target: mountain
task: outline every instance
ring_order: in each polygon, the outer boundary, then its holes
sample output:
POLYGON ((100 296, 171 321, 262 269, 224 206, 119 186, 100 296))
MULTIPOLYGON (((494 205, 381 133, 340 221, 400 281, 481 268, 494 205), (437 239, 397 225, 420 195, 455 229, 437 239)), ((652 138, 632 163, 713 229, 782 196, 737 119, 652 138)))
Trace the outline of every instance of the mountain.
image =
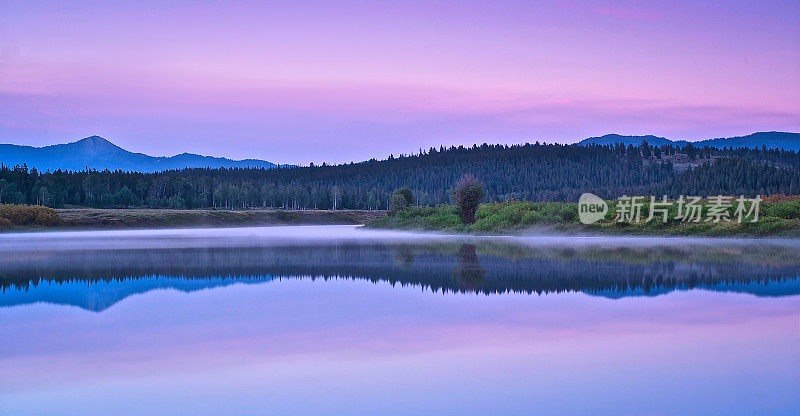
POLYGON ((39 170, 82 170, 86 168, 145 172, 151 172, 187 168, 235 168, 274 168, 276 164, 266 161, 253 159, 237 160, 186 153, 168 157, 156 157, 128 151, 99 136, 91 136, 75 142, 41 147, 37 147, 7 144, 0 144, 0 163, 9 166, 26 164, 39 170))
POLYGON ((625 145, 632 145, 636 146, 640 145, 643 140, 649 144, 655 146, 674 145, 676 142, 665 138, 652 135, 631 135, 631 136, 615 134, 608 134, 598 137, 590 137, 579 142, 576 144, 583 145, 597 144, 600 145, 607 145, 619 143, 623 143, 625 145))
MULTIPOLYGON (((186 153, 168 157, 155 157, 126 150, 99 136, 91 136, 75 142, 41 147, 7 144, 0 144, 0 163, 9 166, 26 164, 41 171, 69 170, 78 171, 86 169, 135 171, 140 172, 152 172, 188 168, 272 168, 278 166, 271 162, 254 159, 237 160, 186 153)), ((750 135, 726 138, 718 138, 692 142, 696 146, 724 147, 773 148, 800 151, 800 133, 778 132, 758 132, 750 135)), ((675 141, 662 137, 651 135, 631 135, 608 134, 603 136, 586 138, 576 144, 583 145, 596 144, 605 145, 619 143, 637 146, 643 141, 655 146, 672 145, 685 146, 689 141, 675 141)))
MULTIPOLYGON (((710 139, 691 142, 694 146, 699 147, 707 146, 717 148, 731 147, 736 148, 744 147, 749 148, 760 148, 764 146, 771 149, 779 149, 800 151, 800 133, 778 132, 759 132, 744 136, 710 139)), ((644 140, 649 144, 657 146, 670 145, 684 146, 690 142, 681 140, 675 141, 666 138, 651 135, 637 136, 628 136, 616 134, 608 134, 603 136, 588 138, 576 143, 580 145, 598 144, 603 145, 622 143, 626 146, 630 144, 637 146, 644 140)))
POLYGON ((726 138, 720 138, 704 140, 693 143, 699 146, 707 146, 719 148, 728 147, 739 148, 737 147, 760 148, 764 146, 771 148, 800 151, 800 133, 778 132, 759 132, 748 135, 726 138))

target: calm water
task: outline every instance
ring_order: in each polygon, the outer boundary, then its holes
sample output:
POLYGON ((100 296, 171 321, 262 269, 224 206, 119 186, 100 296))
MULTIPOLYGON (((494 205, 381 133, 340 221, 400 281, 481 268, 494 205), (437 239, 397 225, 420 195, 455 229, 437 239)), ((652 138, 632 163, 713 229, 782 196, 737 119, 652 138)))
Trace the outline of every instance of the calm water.
POLYGON ((546 414, 715 415, 750 414, 795 415, 800 413, 800 242, 541 237, 519 238, 443 237, 363 230, 346 226, 194 230, 97 232, 0 235, 0 415, 515 415, 546 414))

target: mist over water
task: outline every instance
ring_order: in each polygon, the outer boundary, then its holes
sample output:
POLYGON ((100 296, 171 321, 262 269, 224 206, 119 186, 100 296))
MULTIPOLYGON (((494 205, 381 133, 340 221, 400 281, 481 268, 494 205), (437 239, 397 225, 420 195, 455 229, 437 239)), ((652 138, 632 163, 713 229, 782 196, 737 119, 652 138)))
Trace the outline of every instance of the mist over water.
POLYGON ((800 385, 800 330, 800 242, 793 240, 726 240, 550 236, 504 237, 453 236, 369 230, 348 225, 188 230, 157 230, 4 234, 0 240, 0 330, 7 335, 0 347, 0 404, 12 414, 265 414, 390 414, 526 414, 546 412, 565 414, 726 414, 749 413, 796 414, 800 407, 795 387, 800 385))

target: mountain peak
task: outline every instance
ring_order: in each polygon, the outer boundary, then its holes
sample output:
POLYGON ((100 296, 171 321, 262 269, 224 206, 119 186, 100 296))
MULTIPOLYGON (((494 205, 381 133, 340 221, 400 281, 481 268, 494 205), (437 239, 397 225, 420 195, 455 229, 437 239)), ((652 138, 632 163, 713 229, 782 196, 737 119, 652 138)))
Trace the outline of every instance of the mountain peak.
POLYGON ((8 166, 25 164, 43 171, 47 169, 53 170, 60 169, 65 170, 102 169, 147 172, 153 172, 173 169, 196 168, 231 168, 235 167, 272 168, 275 164, 260 160, 246 160, 240 161, 217 157, 210 157, 187 153, 170 157, 155 157, 140 153, 131 152, 100 136, 94 135, 73 142, 42 147, 7 145, 0 146, 0 161, 8 166))
POLYGON ((94 157, 105 157, 114 154, 130 153, 104 138, 93 134, 93 136, 87 137, 76 142, 70 143, 64 146, 72 147, 87 156, 94 157))
POLYGON ((108 140, 100 136, 94 135, 82 139, 73 143, 82 143, 86 144, 99 145, 111 146, 118 147, 108 140))

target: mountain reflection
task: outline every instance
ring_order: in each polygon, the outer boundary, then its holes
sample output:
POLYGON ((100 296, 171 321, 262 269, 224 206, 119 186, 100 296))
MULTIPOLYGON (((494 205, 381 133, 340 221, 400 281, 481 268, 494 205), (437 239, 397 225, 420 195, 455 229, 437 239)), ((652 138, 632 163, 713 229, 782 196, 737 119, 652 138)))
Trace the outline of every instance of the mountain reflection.
POLYGON ((102 310, 132 294, 167 288, 189 291, 237 283, 256 283, 279 278, 365 279, 374 282, 388 282, 394 285, 413 285, 437 292, 491 294, 514 293, 541 294, 573 291, 612 298, 657 295, 675 290, 702 289, 748 293, 760 296, 784 296, 800 294, 800 250, 796 247, 731 246, 595 247, 532 246, 492 241, 456 242, 452 241, 418 244, 388 243, 273 246, 265 247, 220 247, 169 249, 139 249, 48 251, 28 250, 0 258, 0 307, 39 302, 70 304, 93 310, 102 310))

